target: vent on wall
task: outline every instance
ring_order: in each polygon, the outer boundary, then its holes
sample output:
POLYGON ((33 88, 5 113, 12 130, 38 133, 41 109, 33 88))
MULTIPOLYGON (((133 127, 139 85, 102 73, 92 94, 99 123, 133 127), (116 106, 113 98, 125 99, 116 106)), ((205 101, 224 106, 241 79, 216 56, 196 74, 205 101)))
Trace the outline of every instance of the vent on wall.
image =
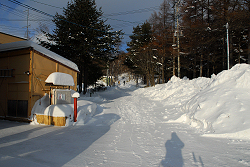
POLYGON ((14 69, 0 69, 0 77, 14 77, 13 73, 14 69))

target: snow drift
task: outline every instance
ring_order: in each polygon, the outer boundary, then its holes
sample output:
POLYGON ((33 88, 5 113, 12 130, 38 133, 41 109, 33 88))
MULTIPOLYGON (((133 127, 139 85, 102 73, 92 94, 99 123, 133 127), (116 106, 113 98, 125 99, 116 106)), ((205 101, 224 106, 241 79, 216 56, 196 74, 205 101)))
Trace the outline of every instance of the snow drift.
POLYGON ((211 78, 204 78, 202 77, 191 80, 187 79, 188 78, 181 79, 174 76, 168 83, 162 85, 158 85, 154 88, 148 88, 147 91, 139 90, 144 95, 156 101, 161 101, 166 106, 173 105, 176 113, 180 115, 178 119, 174 120, 168 120, 168 122, 173 122, 186 123, 200 131, 207 134, 203 136, 213 136, 250 139, 250 70, 250 66, 247 64, 237 64, 229 70, 223 71, 217 75, 212 75, 211 78))

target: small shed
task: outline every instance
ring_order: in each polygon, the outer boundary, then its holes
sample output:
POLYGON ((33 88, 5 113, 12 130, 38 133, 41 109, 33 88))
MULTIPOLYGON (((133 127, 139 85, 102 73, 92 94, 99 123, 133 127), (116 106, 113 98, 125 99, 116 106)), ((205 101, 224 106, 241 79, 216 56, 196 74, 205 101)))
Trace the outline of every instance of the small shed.
POLYGON ((55 53, 50 51, 43 47, 31 41, 17 41, 19 42, 6 43, 0 45, 0 116, 11 117, 17 117, 28 118, 31 114, 32 108, 37 100, 44 96, 45 93, 49 93, 51 87, 45 85, 45 81, 51 73, 56 72, 60 72, 65 73, 71 75, 74 81, 74 86, 68 87, 76 91, 77 87, 77 75, 79 71, 77 65, 71 61, 55 53))

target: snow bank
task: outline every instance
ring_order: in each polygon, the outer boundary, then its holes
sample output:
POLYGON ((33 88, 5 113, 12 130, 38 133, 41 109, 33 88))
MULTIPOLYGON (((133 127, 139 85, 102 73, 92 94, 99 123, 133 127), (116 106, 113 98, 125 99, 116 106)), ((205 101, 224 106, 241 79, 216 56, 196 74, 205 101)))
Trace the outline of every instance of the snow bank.
POLYGON ((221 72, 217 76, 213 75, 211 79, 210 84, 205 88, 196 94, 182 107, 182 111, 186 113, 178 120, 185 122, 206 132, 218 134, 225 134, 234 133, 238 133, 238 136, 241 131, 250 138, 250 114, 249 115, 250 107, 249 103, 250 99, 250 66, 246 64, 242 64, 238 65, 235 65, 232 69, 221 72), (249 131, 247 134, 246 130, 249 131))
POLYGON ((169 122, 173 122, 186 123, 200 131, 207 134, 204 136, 213 136, 218 135, 218 137, 229 137, 242 138, 242 137, 250 139, 250 72, 250 66, 247 64, 239 64, 228 70, 223 71, 217 75, 214 75, 210 78, 202 78, 202 77, 191 80, 187 79, 188 78, 181 79, 174 76, 168 83, 145 89, 146 90, 140 89, 136 91, 153 100, 162 102, 166 106, 173 105, 175 109, 175 114, 180 115, 178 119, 174 120, 169 120, 169 122))
POLYGON ((169 82, 165 84, 160 84, 155 86, 155 88, 151 88, 147 90, 144 94, 144 95, 149 97, 153 100, 162 101, 166 101, 169 105, 178 104, 182 104, 182 102, 187 100, 194 94, 195 94, 203 89, 208 85, 210 79, 208 78, 204 78, 204 77, 191 80, 187 79, 188 78, 181 79, 175 76, 173 76, 169 82))

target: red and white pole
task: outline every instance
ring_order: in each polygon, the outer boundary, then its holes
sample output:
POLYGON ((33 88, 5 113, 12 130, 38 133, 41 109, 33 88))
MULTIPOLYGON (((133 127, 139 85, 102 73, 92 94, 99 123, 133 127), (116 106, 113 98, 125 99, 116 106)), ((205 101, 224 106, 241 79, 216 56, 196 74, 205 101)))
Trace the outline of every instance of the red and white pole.
POLYGON ((75 92, 72 96, 74 99, 74 122, 78 121, 77 120, 77 98, 81 97, 79 96, 81 95, 77 92, 75 92))
POLYGON ((74 122, 78 121, 77 120, 77 98, 74 98, 74 122))

